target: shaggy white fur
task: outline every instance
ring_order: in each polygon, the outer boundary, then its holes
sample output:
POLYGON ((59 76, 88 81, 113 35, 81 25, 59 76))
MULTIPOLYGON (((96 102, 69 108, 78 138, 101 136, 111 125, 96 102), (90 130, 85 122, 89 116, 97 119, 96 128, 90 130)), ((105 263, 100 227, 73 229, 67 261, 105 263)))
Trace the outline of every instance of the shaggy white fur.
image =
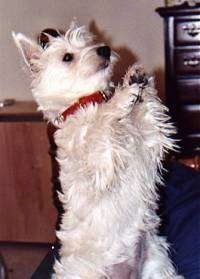
MULTIPOLYGON (((57 145, 57 157, 60 167, 59 177, 63 193, 58 193, 65 211, 62 217, 61 229, 56 233, 61 243, 60 260, 55 262, 53 279, 100 279, 104 278, 121 279, 129 278, 134 279, 180 279, 168 257, 168 245, 165 239, 157 235, 157 230, 159 223, 159 218, 156 214, 158 196, 156 190, 156 183, 161 183, 161 177, 162 161, 164 154, 175 147, 173 141, 170 137, 174 130, 166 113, 167 109, 160 102, 151 80, 147 78, 141 66, 131 66, 125 76, 123 85, 116 87, 114 96, 107 102, 100 104, 90 104, 80 108, 61 123, 57 123, 58 128, 55 134, 55 141, 57 145)), ((48 120, 54 123, 59 114, 76 102, 81 97, 97 91, 109 92, 109 87, 113 64, 117 56, 102 44, 93 43, 92 36, 85 27, 72 25, 63 37, 51 38, 48 45, 44 50, 34 42, 21 34, 13 34, 15 41, 21 52, 31 72, 32 78, 32 91, 40 109, 48 120)))

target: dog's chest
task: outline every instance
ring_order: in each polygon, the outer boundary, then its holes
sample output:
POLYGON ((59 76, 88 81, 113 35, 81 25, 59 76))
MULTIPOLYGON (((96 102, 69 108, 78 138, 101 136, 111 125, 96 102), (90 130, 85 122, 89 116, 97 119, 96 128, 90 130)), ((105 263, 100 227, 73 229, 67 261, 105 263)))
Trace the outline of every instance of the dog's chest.
POLYGON ((117 177, 122 177, 120 172, 124 172, 131 159, 131 153, 134 145, 129 134, 129 130, 125 124, 119 122, 116 118, 112 120, 112 115, 103 110, 99 111, 97 107, 92 106, 85 110, 81 110, 73 117, 67 120, 65 126, 57 131, 55 135, 55 140, 58 148, 57 153, 57 158, 60 165, 60 177, 61 183, 64 188, 72 184, 80 189, 80 185, 85 185, 81 187, 90 186, 100 189, 104 189, 117 181, 120 182, 117 177))
POLYGON ((72 160, 87 159, 87 157, 95 153, 98 157, 98 152, 107 150, 109 147, 108 145, 111 139, 111 135, 108 127, 102 123, 98 123, 93 119, 89 120, 85 119, 81 119, 80 122, 76 119, 72 119, 75 121, 70 121, 64 128, 59 130, 56 135, 55 139, 58 149, 58 157, 60 158, 67 157, 72 160))
POLYGON ((75 116, 71 118, 66 121, 66 126, 60 129, 56 132, 55 139, 58 149, 58 155, 57 153, 59 159, 67 158, 70 160, 80 160, 84 159, 86 161, 90 160, 90 156, 95 157, 99 161, 103 154, 107 154, 107 157, 110 151, 113 155, 116 151, 120 157, 123 157, 123 152, 125 155, 125 150, 130 148, 130 142, 126 139, 128 139, 128 130, 125 125, 120 124, 116 119, 112 119, 112 114, 111 116, 103 110, 99 111, 97 107, 92 106, 84 110, 79 111, 75 116))

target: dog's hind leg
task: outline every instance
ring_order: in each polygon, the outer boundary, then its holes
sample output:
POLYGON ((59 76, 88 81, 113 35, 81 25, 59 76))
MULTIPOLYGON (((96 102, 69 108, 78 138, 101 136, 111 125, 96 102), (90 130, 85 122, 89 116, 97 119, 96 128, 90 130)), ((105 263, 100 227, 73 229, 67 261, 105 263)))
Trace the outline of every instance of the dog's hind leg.
POLYGON ((178 276, 168 256, 168 245, 165 239, 165 238, 157 236, 158 235, 151 235, 149 234, 146 239, 146 244, 143 267, 141 271, 141 279, 184 279, 182 276, 178 276))

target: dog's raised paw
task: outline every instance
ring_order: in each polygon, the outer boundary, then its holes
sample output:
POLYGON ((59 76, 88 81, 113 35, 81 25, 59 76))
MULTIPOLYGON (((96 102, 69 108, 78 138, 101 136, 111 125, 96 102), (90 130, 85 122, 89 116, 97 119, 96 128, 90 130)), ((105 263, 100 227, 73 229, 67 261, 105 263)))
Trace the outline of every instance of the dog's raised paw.
POLYGON ((144 90, 142 90, 151 84, 149 84, 150 80, 149 77, 146 73, 143 67, 139 65, 132 65, 128 70, 124 78, 124 82, 123 84, 125 88, 130 88, 133 96, 134 96, 134 100, 133 102, 134 104, 139 102, 139 103, 143 102, 143 94, 144 90))
POLYGON ((138 65, 133 65, 135 66, 130 67, 125 76, 124 80, 124 84, 130 86, 134 84, 137 84, 139 87, 143 88, 147 86, 149 81, 148 75, 147 75, 142 66, 138 65))
POLYGON ((129 83, 129 85, 131 85, 135 83, 137 83, 139 86, 144 87, 148 84, 148 79, 146 75, 144 74, 141 75, 136 73, 135 75, 130 76, 129 83))

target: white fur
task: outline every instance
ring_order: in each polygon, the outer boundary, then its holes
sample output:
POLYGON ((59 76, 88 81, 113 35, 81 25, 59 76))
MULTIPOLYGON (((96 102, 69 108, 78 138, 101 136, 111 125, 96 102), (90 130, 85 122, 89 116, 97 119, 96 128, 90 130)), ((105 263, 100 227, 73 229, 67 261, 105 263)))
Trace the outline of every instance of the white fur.
MULTIPOLYGON (((62 191, 59 195, 65 210, 62 218, 61 229, 56 233, 61 243, 60 260, 55 262, 53 279, 100 279, 104 278, 121 279, 162 279, 183 278, 177 275, 168 257, 168 246, 165 239, 157 235, 159 219, 155 212, 158 198, 156 190, 156 184, 161 182, 160 172, 162 168, 161 162, 166 152, 174 147, 173 142, 170 137, 174 130, 166 113, 166 109, 160 102, 153 87, 150 83, 143 89, 137 83, 129 85, 130 77, 143 70, 139 67, 133 66, 128 71, 124 79, 123 85, 116 88, 114 96, 106 103, 98 105, 91 104, 86 107, 80 109, 60 124, 55 134, 55 141, 57 145, 57 160, 60 166, 59 178, 61 183, 62 191), (137 102, 137 96, 142 94, 143 102, 137 102)), ((51 40, 48 48, 42 50, 34 43, 21 35, 14 35, 15 40, 31 70, 33 79, 32 84, 33 94, 39 106, 48 120, 54 123, 56 117, 81 96, 87 95, 99 90, 108 90, 115 54, 111 53, 111 59, 107 68, 100 68, 104 61, 97 55, 96 50, 99 45, 92 43, 92 37, 85 27, 79 27, 75 25, 67 31, 65 36, 51 40), (74 53, 74 61, 65 64, 61 59, 66 52, 74 53), (32 54, 26 57, 27 47, 33 50, 32 54), (24 47, 26 41, 28 45, 24 47)))

